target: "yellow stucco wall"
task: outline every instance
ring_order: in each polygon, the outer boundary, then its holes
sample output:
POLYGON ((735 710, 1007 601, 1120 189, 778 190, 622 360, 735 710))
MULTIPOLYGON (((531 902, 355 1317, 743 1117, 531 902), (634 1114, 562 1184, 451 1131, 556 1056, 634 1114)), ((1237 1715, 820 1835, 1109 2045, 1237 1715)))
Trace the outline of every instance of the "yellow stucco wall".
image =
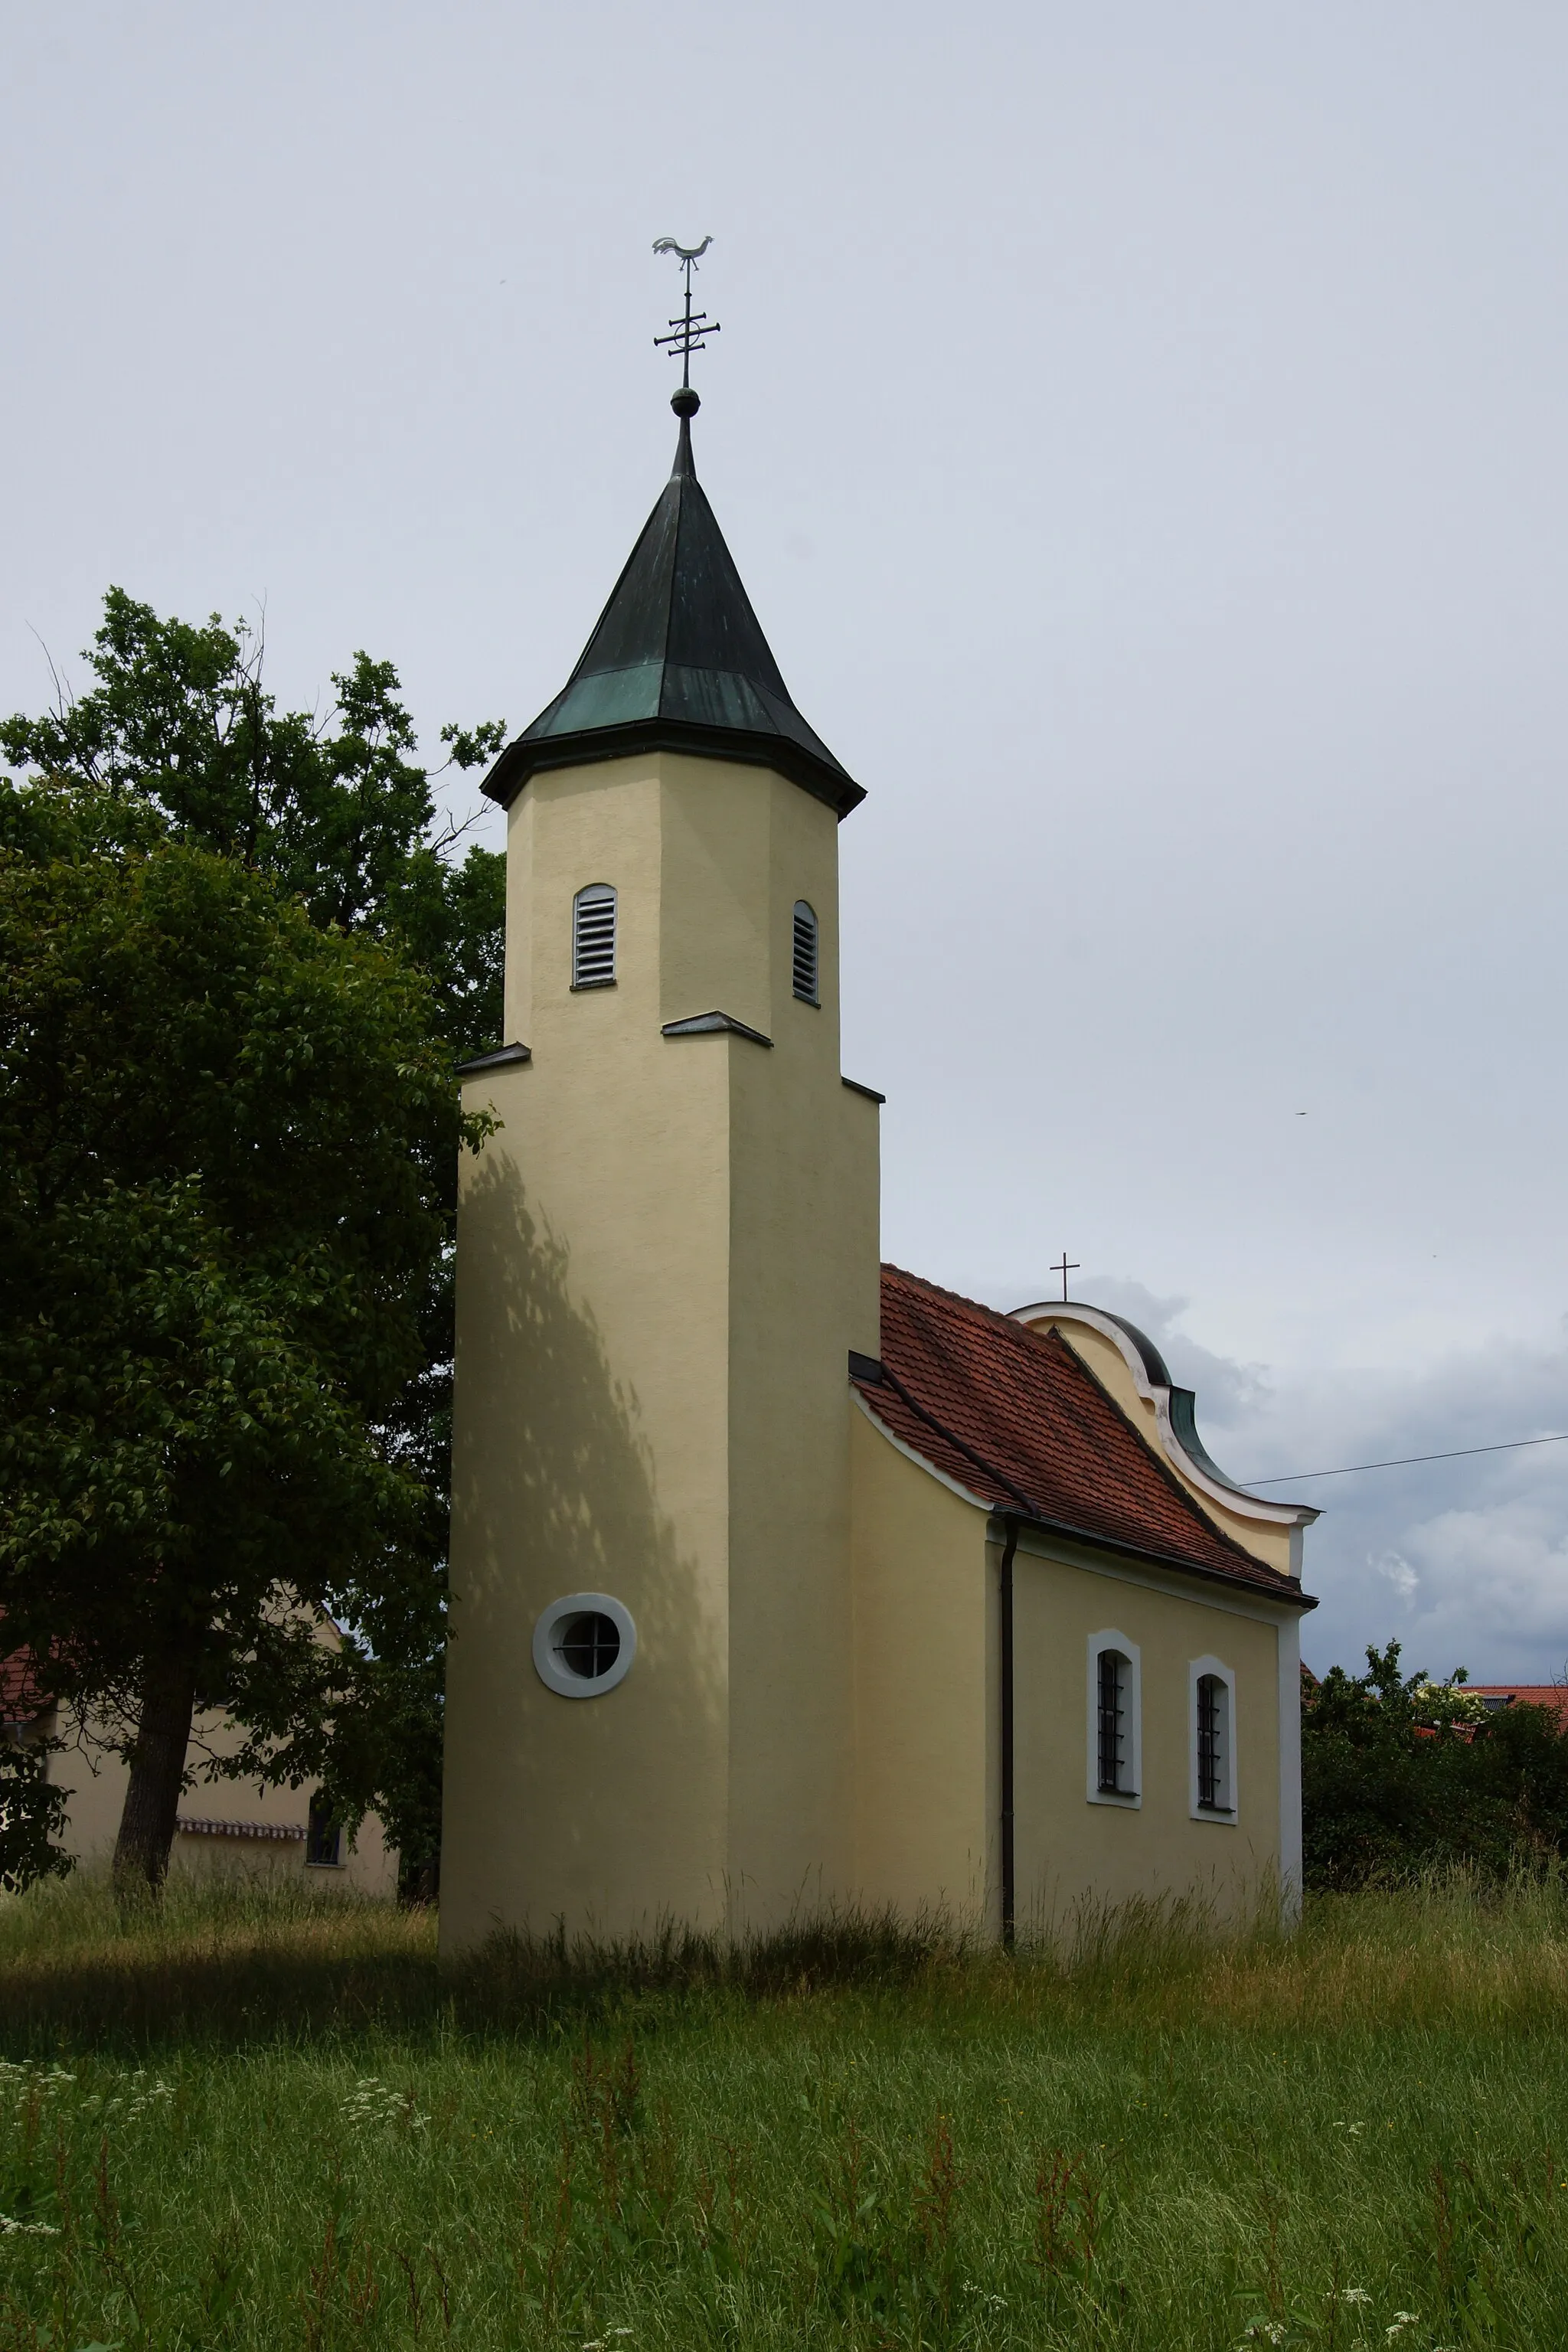
POLYGON ((1047 1555, 1042 1539, 1026 1532, 1015 1557, 1015 1793, 1018 1934, 1059 1921, 1085 1900, 1113 1905, 1133 1896, 1190 1892, 1212 1898, 1222 1914, 1236 1915, 1279 1875, 1280 1824, 1278 1745, 1279 1616, 1215 1588, 1178 1591, 1175 1579, 1148 1581, 1132 1562, 1119 1571, 1114 1561, 1047 1555), (1138 1808, 1089 1801, 1090 1722, 1089 1664, 1090 1636, 1114 1630, 1140 1652, 1142 1760, 1138 1808), (1212 1655, 1235 1673, 1236 1822, 1191 1819, 1190 1680, 1193 1662, 1212 1655))
POLYGON ((854 1477, 858 1762, 857 1853, 858 1892, 872 1906, 890 1905, 904 1916, 943 1910, 966 1930, 984 1927, 995 1907, 995 1824, 998 1810, 996 1612, 988 1600, 984 1513, 908 1460, 852 1398, 847 1403, 854 1477))
POLYGON ((710 1924, 764 1921, 841 1890, 849 1864, 848 1492, 845 1356, 878 1347, 876 1114, 838 1079, 837 839, 833 813, 795 786, 759 768, 651 754, 534 777, 511 808, 509 832, 508 1034, 531 1046, 531 1063, 470 1081, 467 1103, 493 1102, 503 1129, 463 1172, 459 1218, 453 1537, 442 1932, 453 1950, 500 1923, 635 1933, 667 1915, 710 1924), (616 1689, 579 1702, 547 1690, 531 1667, 531 1630, 549 1602, 580 1590, 612 1593, 637 1621, 637 1662, 616 1689), (573 897, 594 881, 616 888, 619 932, 614 989, 570 990, 573 897), (820 920, 822 1005, 805 1006, 790 992, 791 914, 804 897, 820 920), (718 1009, 774 1040, 770 1048, 728 1033, 665 1038, 661 1025, 718 1009))
MULTIPOLYGON (((1294 1692, 1296 1628, 1293 1612, 1022 1530, 1015 1559, 1015 1821, 1017 1931, 1022 1937, 1064 1921, 1080 1905, 1191 1892, 1213 1899, 1221 1915, 1238 1916, 1293 1866, 1282 1851, 1279 1702, 1283 1681, 1294 1692), (1114 1629, 1141 1652, 1142 1781, 1136 1809, 1089 1799, 1089 1636, 1114 1629), (1191 1818, 1190 1668, 1213 1656, 1236 1674, 1237 1822, 1191 1818)), ((993 1515, 913 1459, 862 1410, 853 1414, 858 1675, 859 1877, 864 1896, 908 1914, 942 1905, 958 1918, 999 1927, 999 1545, 993 1515)))
MULTIPOLYGON (((877 1110, 839 1081, 837 826, 825 805, 764 769, 655 753, 533 777, 509 813, 507 1033, 532 1059, 469 1079, 468 1107, 493 1106, 502 1128, 461 1175, 442 1942, 450 1954, 500 1925, 624 1936, 671 1920, 742 1930, 847 1898, 995 1929, 1000 1925, 998 1558, 991 1513, 907 1454, 860 1410, 847 1383, 847 1351, 879 1353, 877 1110), (637 1621, 637 1664, 618 1687, 579 1701, 550 1690, 532 1668, 532 1629, 547 1605, 575 1591, 612 1594, 637 1621), (617 890, 617 984, 570 989, 572 902, 592 882, 617 890), (791 991, 791 914, 804 897, 820 922, 821 1006, 801 1004, 791 991), (664 1036, 662 1025, 719 1010, 762 1034, 664 1036)), ((1279 1864, 1279 1699, 1290 1614, 1130 1564, 1124 1574, 1026 1537, 1016 1559, 1017 1900, 1021 1930, 1084 1900, 1202 1888, 1236 1906, 1279 1864), (1087 1634, 1113 1624, 1143 1651, 1143 1805, 1121 1813, 1087 1797, 1087 1634), (1207 1654, 1236 1670, 1241 1814, 1236 1828, 1189 1818, 1188 1664, 1207 1654)), ((1065 1332, 1163 1459, 1153 1416, 1118 1351, 1065 1332)), ((1267 1558, 1276 1534, 1249 1523, 1241 1539, 1267 1558)))

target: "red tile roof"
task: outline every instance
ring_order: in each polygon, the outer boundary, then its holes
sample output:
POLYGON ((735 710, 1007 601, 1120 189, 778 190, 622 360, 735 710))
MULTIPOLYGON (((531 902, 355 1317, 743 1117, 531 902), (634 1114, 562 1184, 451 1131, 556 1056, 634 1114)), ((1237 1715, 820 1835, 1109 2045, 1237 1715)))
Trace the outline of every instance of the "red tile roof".
POLYGON ((1465 1685, 1466 1690, 1483 1697, 1503 1697, 1516 1704, 1540 1706, 1552 1709, 1568 1725, 1568 1689, 1561 1685, 1483 1685, 1472 1683, 1465 1685))
POLYGON ((0 1723, 16 1723, 28 1721, 39 1712, 40 1701, 37 1691, 34 1662, 30 1653, 19 1651, 0 1658, 0 1723))
POLYGON ((1137 1555, 1302 1601, 1300 1585, 1251 1555, 1209 1520, 1071 1348, 1056 1333, 1042 1334, 894 1267, 883 1266, 881 1285, 882 1382, 864 1373, 855 1382, 876 1417, 924 1460, 996 1508, 1137 1555))

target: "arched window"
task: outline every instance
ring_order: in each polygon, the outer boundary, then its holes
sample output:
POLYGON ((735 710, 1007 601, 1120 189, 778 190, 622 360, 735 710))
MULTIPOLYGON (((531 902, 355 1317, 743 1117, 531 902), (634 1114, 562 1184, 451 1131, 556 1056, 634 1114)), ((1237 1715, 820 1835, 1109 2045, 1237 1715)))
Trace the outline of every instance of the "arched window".
POLYGON ((1102 1649, 1099 1655, 1097 1735, 1099 1788, 1101 1793, 1123 1793, 1127 1786, 1128 1742, 1127 1706, 1129 1695, 1129 1662, 1123 1654, 1112 1649, 1102 1649))
POLYGON ((796 999, 815 1005, 819 1003, 819 962, 817 918, 807 901, 795 901, 793 912, 793 992, 796 999))
POLYGON ((1138 1806, 1141 1802, 1141 1714, 1140 1654, 1138 1647, 1115 1629, 1108 1629, 1089 1638, 1088 1665, 1088 1794, 1092 1801, 1138 1806))
POLYGON ((1190 1703, 1191 1765, 1190 1809, 1194 1817, 1234 1821, 1236 1814, 1235 1730, 1235 1675, 1221 1661, 1211 1657, 1192 1662, 1190 1703))
POLYGON ((616 892, 606 884, 594 884, 578 891, 573 904, 573 990, 579 990, 615 984, 616 978, 616 892))

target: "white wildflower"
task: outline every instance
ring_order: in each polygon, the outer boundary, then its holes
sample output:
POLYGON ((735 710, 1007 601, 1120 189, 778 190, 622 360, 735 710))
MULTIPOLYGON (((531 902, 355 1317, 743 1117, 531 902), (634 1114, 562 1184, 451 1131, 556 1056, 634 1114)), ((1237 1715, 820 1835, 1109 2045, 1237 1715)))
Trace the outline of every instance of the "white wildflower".
POLYGON ((59 2234, 58 2227, 35 2222, 27 2222, 0 2214, 0 2235, 20 2235, 40 2237, 52 2237, 59 2234))
POLYGON ((16 2104, 20 2105, 56 2097, 59 2092, 76 2084, 77 2076, 56 2063, 46 2069, 39 2061, 0 2062, 0 2095, 7 2091, 15 2094, 16 2104))
POLYGON ((402 2124, 411 2130, 422 2130, 428 2125, 428 2116, 417 2110, 412 2093, 401 2093, 375 2078, 360 2078, 354 2091, 341 2103, 340 2112, 353 2129, 361 2130, 402 2124))
POLYGON ((1373 2299, 1369 2291, 1360 2287, 1350 2287, 1340 2291, 1339 2300, 1343 2303, 1363 2305, 1371 2303, 1373 2299))
MULTIPOLYGON (((173 2099, 174 2095, 172 2086, 159 2079, 148 2087, 138 2091, 126 2105, 126 2115, 128 2119, 139 2116, 173 2099)), ((138 2070, 138 2075, 144 2078, 144 2070, 138 2070)))
POLYGON ((1409 2311, 1400 2311, 1395 2314, 1392 2324, 1385 2328, 1385 2339, 1390 2341, 1409 2326, 1418 2324, 1418 2315, 1409 2311))

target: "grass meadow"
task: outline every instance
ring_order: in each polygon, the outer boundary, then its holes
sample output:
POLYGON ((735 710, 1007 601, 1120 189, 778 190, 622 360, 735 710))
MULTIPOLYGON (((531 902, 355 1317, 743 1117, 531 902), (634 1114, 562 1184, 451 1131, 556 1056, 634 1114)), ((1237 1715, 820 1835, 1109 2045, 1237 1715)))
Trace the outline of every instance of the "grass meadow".
POLYGON ((500 1944, 454 1975, 437 1975, 428 1916, 231 1886, 171 1889, 161 1915, 120 1923, 101 1885, 44 1885, 0 1912, 0 2352, 280 2347, 568 2347, 574 2352, 877 2347, 1568 2347, 1568 1887, 1538 1880, 1491 1892, 1458 1878, 1407 1891, 1314 1900, 1300 1936, 1219 1942, 1181 1913, 1120 1914, 1012 1959, 850 1921, 728 1954, 696 1943, 605 1954, 500 1944))

